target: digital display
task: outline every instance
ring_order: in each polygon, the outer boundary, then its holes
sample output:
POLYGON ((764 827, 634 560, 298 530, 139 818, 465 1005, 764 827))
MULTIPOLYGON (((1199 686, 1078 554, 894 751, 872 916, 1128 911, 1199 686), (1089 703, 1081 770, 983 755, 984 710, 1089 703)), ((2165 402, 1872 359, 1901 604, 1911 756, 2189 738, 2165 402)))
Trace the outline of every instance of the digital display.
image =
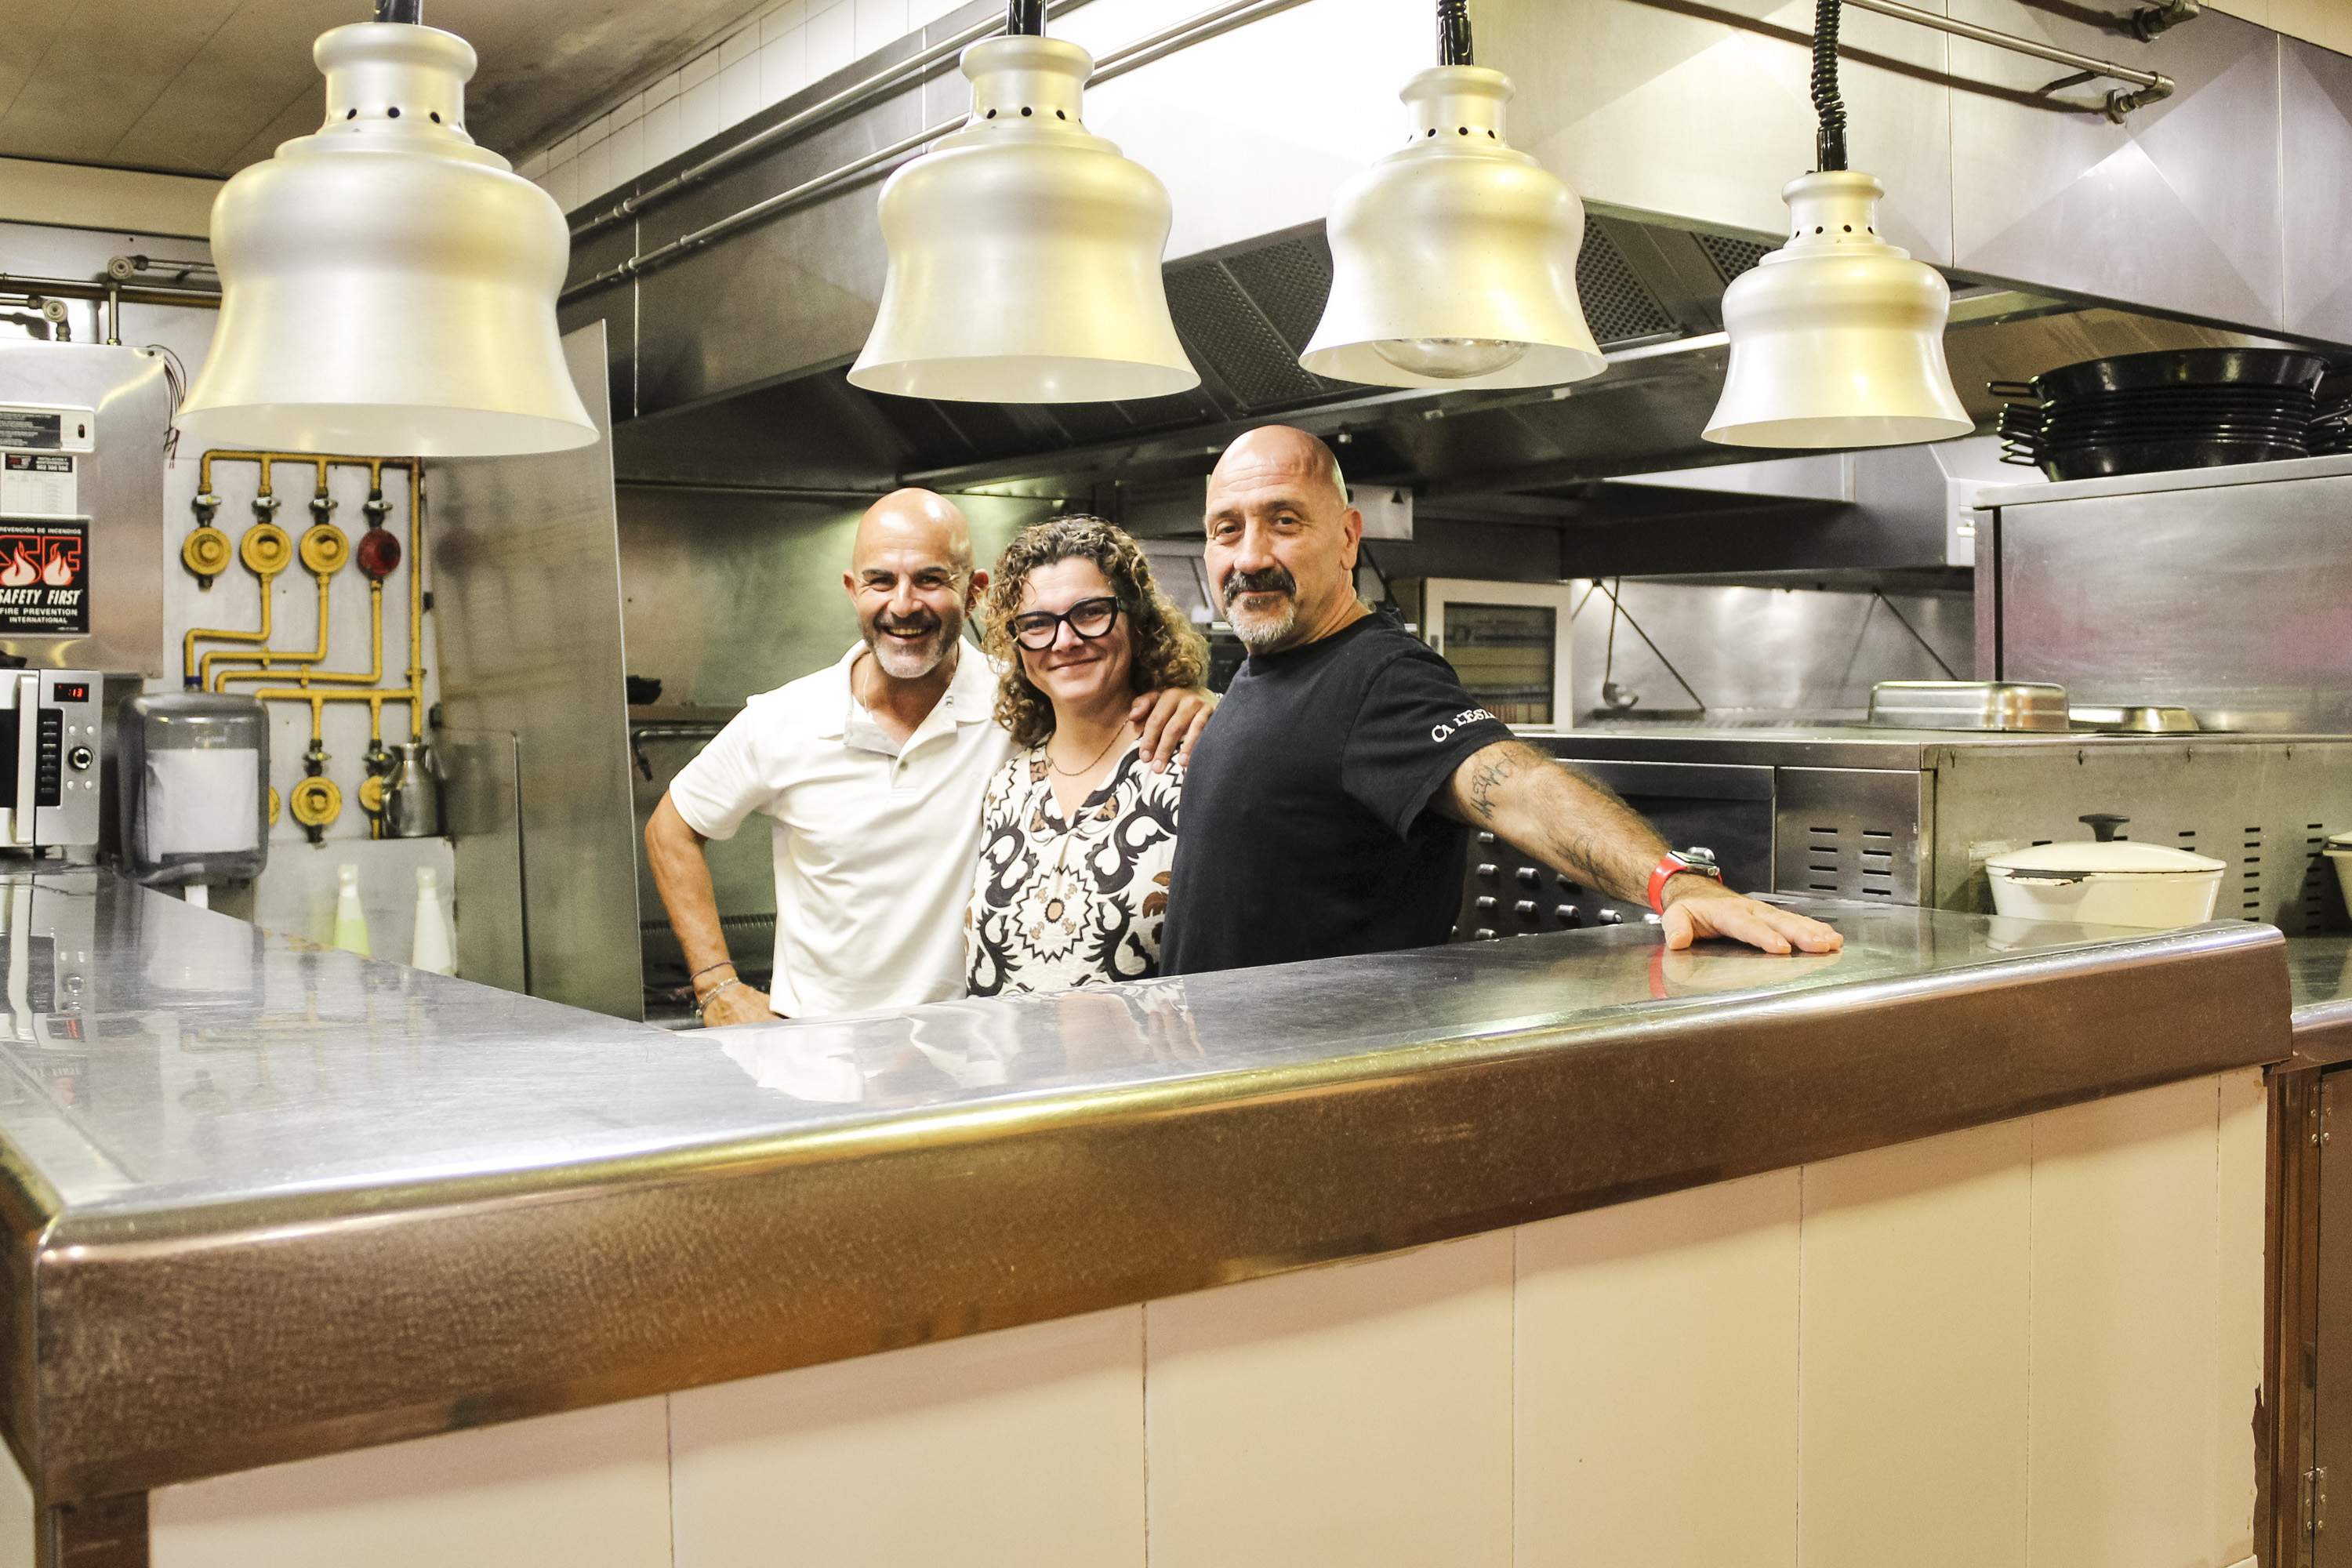
POLYGON ((89 688, 87 682, 58 682, 52 688, 53 700, 61 702, 82 702, 89 700, 89 688))

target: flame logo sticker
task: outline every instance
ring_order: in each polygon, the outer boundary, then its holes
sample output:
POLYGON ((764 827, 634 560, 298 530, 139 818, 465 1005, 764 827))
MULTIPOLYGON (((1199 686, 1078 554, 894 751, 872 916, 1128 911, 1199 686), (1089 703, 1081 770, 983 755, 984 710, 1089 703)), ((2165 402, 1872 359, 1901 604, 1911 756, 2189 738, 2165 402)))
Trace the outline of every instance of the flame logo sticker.
POLYGON ((30 585, 40 577, 39 565, 26 552, 23 545, 18 543, 15 548, 8 563, 5 568, 0 568, 0 587, 19 587, 30 585))

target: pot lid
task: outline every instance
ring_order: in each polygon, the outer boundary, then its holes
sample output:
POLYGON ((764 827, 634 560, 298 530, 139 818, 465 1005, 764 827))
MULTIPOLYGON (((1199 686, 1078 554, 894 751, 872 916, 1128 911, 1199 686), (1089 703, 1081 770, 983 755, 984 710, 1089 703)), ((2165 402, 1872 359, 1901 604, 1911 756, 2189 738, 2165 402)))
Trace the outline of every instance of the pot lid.
POLYGON ((2052 873, 2076 876, 2094 874, 2148 874, 2219 871, 2226 868, 2224 861, 2170 847, 2120 839, 2105 841, 2065 841, 2039 845, 1994 856, 1985 862, 1990 871, 2016 874, 2052 873))

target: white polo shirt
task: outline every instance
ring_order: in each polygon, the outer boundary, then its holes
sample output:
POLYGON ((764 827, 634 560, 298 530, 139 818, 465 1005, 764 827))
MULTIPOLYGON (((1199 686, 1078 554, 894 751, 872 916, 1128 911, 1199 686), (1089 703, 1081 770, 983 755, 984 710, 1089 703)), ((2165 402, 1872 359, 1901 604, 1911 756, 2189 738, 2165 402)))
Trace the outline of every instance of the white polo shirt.
POLYGON ((965 994, 963 916, 981 844, 982 804, 988 782, 1011 754, 1011 737, 992 719, 997 681, 982 652, 966 643, 947 692, 895 755, 889 739, 852 696, 849 670, 865 647, 856 646, 835 666, 756 697, 673 781, 667 794, 685 822, 707 838, 728 839, 755 810, 772 817, 777 914, 772 1004, 790 1018, 827 1017, 954 998, 965 994))

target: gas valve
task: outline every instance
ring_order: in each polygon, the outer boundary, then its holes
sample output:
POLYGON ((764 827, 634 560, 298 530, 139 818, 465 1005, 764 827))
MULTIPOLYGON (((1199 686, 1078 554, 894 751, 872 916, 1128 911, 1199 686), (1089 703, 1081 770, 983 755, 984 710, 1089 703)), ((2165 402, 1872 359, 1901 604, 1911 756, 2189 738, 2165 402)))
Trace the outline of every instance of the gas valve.
POLYGON ((219 497, 207 489, 194 496, 193 503, 198 525, 184 541, 182 555, 184 565, 197 577, 200 589, 210 590, 215 576, 226 567, 233 552, 227 536, 214 522, 221 503, 219 497))

